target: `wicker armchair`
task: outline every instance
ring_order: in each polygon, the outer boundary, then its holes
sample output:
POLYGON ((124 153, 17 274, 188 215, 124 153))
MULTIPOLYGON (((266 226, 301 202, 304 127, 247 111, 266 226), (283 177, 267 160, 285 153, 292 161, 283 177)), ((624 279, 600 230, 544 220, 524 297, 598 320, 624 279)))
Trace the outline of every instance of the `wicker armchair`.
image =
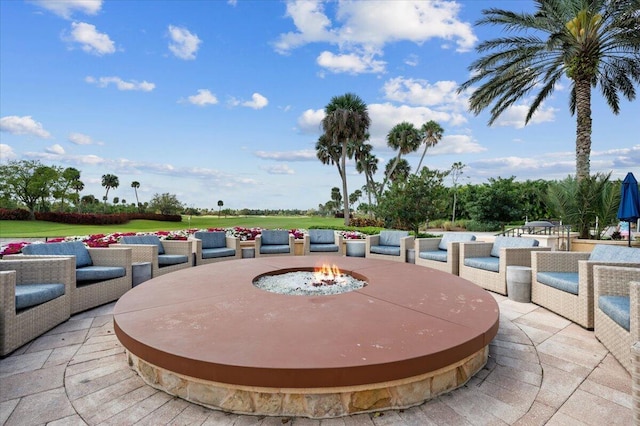
POLYGON ((369 258, 389 260, 405 263, 407 260, 407 249, 414 248, 414 237, 409 235, 408 231, 382 231, 377 235, 367 235, 366 240, 365 258, 369 258))
POLYGON ((255 239, 255 257, 274 256, 293 256, 295 253, 295 237, 286 230, 263 230, 255 239))
POLYGON ((428 267, 450 273, 454 275, 459 275, 459 258, 460 242, 466 242, 475 241, 476 237, 474 235, 463 233, 448 233, 439 238, 419 238, 415 240, 415 261, 416 265, 428 267))
POLYGON ((310 229, 303 239, 303 251, 304 255, 344 255, 343 238, 341 234, 337 233, 333 230, 327 229, 310 229))
POLYGON ((227 260, 241 259, 242 255, 240 241, 237 237, 227 236, 224 231, 200 231, 194 233, 193 237, 195 254, 195 266, 227 260))
POLYGON ((0 260, 0 356, 4 356, 70 318, 71 299, 75 278, 75 268, 73 259, 69 257, 60 257, 44 259, 0 260))
POLYGON ((632 373, 632 360, 631 347, 635 342, 640 340, 640 267, 632 268, 628 267, 594 266, 595 317, 594 322, 594 335, 612 354, 631 375, 632 373))
POLYGON ((460 243, 460 249, 459 276, 472 282, 483 288, 507 296, 507 266, 531 266, 531 253, 538 251, 549 251, 551 247, 538 247, 538 240, 515 237, 496 237, 495 242, 468 242, 460 243))
POLYGON ((120 243, 111 245, 110 247, 123 247, 132 249, 132 260, 134 263, 143 262, 150 262, 152 266, 152 277, 160 276, 172 272, 193 266, 193 240, 161 240, 155 235, 137 235, 135 236, 123 236, 120 243))
POLYGON ((596 245, 591 253, 587 252, 536 252, 532 254, 531 264, 532 268, 532 302, 558 314, 588 329, 594 329, 594 266, 601 265, 628 267, 637 267, 640 263, 640 249, 606 245, 596 245))

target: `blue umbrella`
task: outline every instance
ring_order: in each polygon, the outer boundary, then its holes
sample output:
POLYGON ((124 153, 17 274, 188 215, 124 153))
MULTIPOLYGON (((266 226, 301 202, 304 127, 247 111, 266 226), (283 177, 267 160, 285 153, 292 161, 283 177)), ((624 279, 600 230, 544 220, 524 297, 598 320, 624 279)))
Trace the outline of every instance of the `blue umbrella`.
POLYGON ((621 187, 621 196, 618 214, 618 219, 629 222, 629 247, 631 244, 631 222, 636 221, 640 218, 640 195, 637 181, 632 173, 629 172, 623 181, 621 187))

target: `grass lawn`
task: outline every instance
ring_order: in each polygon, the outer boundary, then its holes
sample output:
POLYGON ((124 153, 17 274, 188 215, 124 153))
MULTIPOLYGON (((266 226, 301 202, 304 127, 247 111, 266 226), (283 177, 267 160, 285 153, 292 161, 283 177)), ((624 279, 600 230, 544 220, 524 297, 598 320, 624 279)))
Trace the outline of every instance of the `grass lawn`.
POLYGON ((75 225, 41 221, 14 221, 0 220, 0 238, 16 238, 63 237, 80 235, 107 234, 118 232, 137 232, 170 231, 191 229, 224 228, 239 226, 248 228, 255 227, 270 229, 307 229, 315 227, 334 227, 339 230, 344 227, 344 219, 298 216, 290 217, 266 216, 221 217, 213 216, 183 216, 182 222, 165 222, 146 220, 133 220, 126 224, 120 225, 75 225))

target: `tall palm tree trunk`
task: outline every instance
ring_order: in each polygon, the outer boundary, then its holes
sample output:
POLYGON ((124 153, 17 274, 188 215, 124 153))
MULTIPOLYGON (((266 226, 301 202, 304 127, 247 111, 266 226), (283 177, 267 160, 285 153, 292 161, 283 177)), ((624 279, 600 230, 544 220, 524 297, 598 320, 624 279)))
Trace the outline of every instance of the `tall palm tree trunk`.
POLYGON ((350 223, 349 204, 349 196, 347 188, 346 164, 347 150, 347 140, 345 139, 342 146, 341 167, 342 170, 340 171, 342 180, 343 188, 344 207, 343 211, 344 217, 344 225, 348 227, 350 223))
POLYGON ((576 107, 577 124, 576 135, 576 175, 578 182, 590 176, 590 163, 591 141, 592 126, 591 109, 591 87, 589 79, 585 78, 575 79, 576 107))

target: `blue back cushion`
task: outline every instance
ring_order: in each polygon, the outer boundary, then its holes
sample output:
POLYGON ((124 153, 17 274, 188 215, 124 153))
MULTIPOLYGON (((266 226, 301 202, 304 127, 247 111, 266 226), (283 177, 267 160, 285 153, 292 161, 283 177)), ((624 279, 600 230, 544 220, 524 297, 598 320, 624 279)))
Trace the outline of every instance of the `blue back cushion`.
POLYGON ((466 242, 475 241, 476 236, 468 233, 448 233, 443 235, 439 244, 438 248, 441 250, 447 250, 448 243, 453 242, 466 242))
POLYGON ((627 263, 640 262, 640 249, 636 248, 601 244, 597 244, 593 249, 589 258, 590 261, 612 262, 623 262, 627 263))
POLYGON ((308 231, 309 235, 309 240, 310 244, 334 244, 335 240, 335 234, 333 230, 321 229, 311 229, 308 231))
POLYGON ((405 237, 409 235, 409 231, 381 231, 380 234, 379 245, 388 246, 395 246, 399 247, 401 238, 405 237))
POLYGON ((490 255, 494 257, 499 257, 501 248, 524 248, 537 247, 539 243, 537 240, 533 239, 517 237, 511 237, 497 236, 494 241, 490 255))
POLYGON ((22 248, 22 252, 26 255, 38 255, 75 256, 76 268, 80 268, 92 265, 92 261, 89 252, 83 242, 79 241, 75 241, 71 242, 67 242, 32 244, 26 246, 22 248))
POLYGON ((121 237, 121 242, 125 244, 134 244, 157 245, 158 247, 158 254, 161 255, 165 253, 164 248, 158 236, 154 235, 138 235, 134 236, 125 236, 121 237))
POLYGON ((261 245, 289 245, 289 232, 285 230, 263 230, 261 233, 261 245))
POLYGON ((202 249, 221 248, 226 247, 226 233, 222 231, 213 231, 211 232, 196 232, 194 235, 195 238, 202 240, 202 249))

